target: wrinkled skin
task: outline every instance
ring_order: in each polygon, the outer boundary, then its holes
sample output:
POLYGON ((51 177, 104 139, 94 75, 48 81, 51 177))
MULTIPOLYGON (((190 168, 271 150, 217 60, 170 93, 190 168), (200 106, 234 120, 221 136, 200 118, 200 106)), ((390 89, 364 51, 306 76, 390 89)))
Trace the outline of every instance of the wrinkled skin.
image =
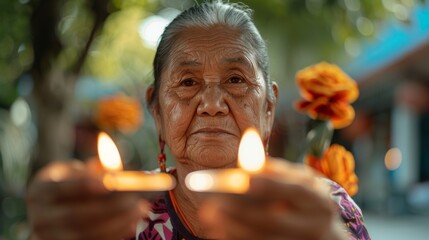
MULTIPOLYGON (((167 143, 176 160, 178 184, 173 192, 182 211, 198 236, 206 238, 235 239, 314 239, 330 240, 345 239, 335 226, 339 226, 333 204, 328 195, 317 183, 315 175, 307 169, 291 164, 275 164, 271 158, 266 169, 261 175, 252 180, 249 193, 242 197, 218 195, 210 197, 189 191, 185 186, 184 179, 189 172, 202 169, 235 167, 240 138, 246 128, 253 127, 260 132, 263 142, 267 142, 273 121, 278 87, 273 83, 275 100, 269 101, 267 97, 267 86, 257 65, 254 51, 242 38, 238 31, 219 26, 210 29, 192 28, 183 31, 176 41, 162 75, 158 97, 151 108, 160 135, 167 143)), ((33 239, 121 239, 132 236, 137 221, 148 213, 148 202, 130 193, 112 193, 107 191, 88 166, 75 161, 52 164, 43 169, 35 178, 29 187, 27 204, 33 239)), ((154 90, 151 86, 146 94, 149 100, 154 90)))
MULTIPOLYGON (((340 239, 336 227, 335 211, 327 192, 315 187, 316 177, 311 171, 285 164, 275 165, 279 170, 273 171, 254 181, 248 197, 239 198, 221 195, 208 198, 187 190, 183 180, 189 172, 201 169, 235 167, 240 137, 248 127, 257 128, 264 142, 268 139, 273 121, 276 99, 269 101, 267 97, 267 88, 261 72, 256 63, 255 55, 251 47, 243 41, 239 32, 222 26, 218 26, 210 29, 194 28, 183 31, 176 41, 176 45, 165 70, 161 76, 161 82, 157 102, 151 106, 158 130, 176 158, 176 164, 179 183, 174 192, 180 207, 194 232, 200 237, 207 238, 236 239, 340 239), (283 179, 285 174, 296 178, 283 179)), ((277 85, 273 83, 274 94, 277 99, 277 85)), ((153 87, 148 90, 149 99, 153 93, 153 87)))
POLYGON ((161 76, 161 80, 158 103, 152 108, 158 128, 163 138, 180 164, 187 165, 194 170, 199 169, 229 167, 235 166, 237 157, 237 150, 241 136, 247 127, 255 127, 260 131, 264 140, 268 139, 273 117, 274 103, 270 103, 267 99, 265 83, 260 70, 257 66, 254 54, 247 43, 240 39, 239 32, 219 26, 206 31, 195 27, 182 32, 170 57, 166 69, 161 76))

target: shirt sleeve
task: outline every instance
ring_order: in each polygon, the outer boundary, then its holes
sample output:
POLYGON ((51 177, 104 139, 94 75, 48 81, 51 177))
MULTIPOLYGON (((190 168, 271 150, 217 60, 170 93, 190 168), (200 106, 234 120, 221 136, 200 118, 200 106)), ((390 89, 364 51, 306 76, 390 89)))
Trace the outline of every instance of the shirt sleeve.
POLYGON ((342 187, 336 183, 330 180, 326 179, 325 180, 329 185, 331 190, 330 194, 332 199, 337 205, 339 209, 341 217, 344 223, 349 239, 354 240, 369 240, 371 239, 367 230, 365 224, 363 220, 363 215, 361 210, 358 206, 342 187))

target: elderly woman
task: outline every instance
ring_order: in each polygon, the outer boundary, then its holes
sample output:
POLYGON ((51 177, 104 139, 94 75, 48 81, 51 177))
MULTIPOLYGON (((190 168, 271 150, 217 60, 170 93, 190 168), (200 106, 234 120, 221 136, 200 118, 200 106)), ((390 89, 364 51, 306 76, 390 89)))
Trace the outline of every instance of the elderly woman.
MULTIPOLYGON (((266 46, 249 15, 249 10, 241 6, 214 1, 192 7, 181 14, 166 28, 157 50, 154 62, 154 84, 147 90, 147 100, 154 117, 161 145, 165 144, 170 148, 175 160, 176 169, 169 172, 178 179, 175 189, 150 202, 133 193, 108 192, 87 166, 77 161, 54 163, 42 170, 30 185, 28 200, 29 216, 33 239, 121 239, 135 236, 140 239, 370 239, 361 218, 361 212, 342 188, 330 181, 320 179, 305 167, 283 162, 270 172, 256 176, 251 179, 249 192, 239 197, 231 195, 201 195, 186 188, 184 181, 187 174, 197 170, 235 167, 239 142, 244 131, 251 126, 260 132, 263 142, 267 147, 274 116, 278 92, 277 84, 270 80, 266 46), (145 224, 137 226, 137 222, 144 218, 145 224), (61 169, 61 179, 54 173, 61 169), (323 191, 327 185, 330 191, 323 191)), ((269 165, 280 161, 269 157, 269 165)))

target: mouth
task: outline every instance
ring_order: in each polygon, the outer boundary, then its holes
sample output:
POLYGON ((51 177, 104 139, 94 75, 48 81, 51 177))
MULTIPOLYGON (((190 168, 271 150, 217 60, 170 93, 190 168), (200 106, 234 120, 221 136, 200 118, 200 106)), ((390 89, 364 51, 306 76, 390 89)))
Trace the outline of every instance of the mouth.
POLYGON ((194 132, 193 134, 203 134, 213 136, 224 134, 233 135, 232 133, 224 129, 218 128, 201 128, 194 132))

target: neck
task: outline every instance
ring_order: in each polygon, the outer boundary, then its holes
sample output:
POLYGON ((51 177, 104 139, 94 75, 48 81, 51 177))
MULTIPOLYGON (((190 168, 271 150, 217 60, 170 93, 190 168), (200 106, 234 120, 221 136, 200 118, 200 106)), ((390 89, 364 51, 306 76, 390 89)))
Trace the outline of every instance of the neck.
MULTIPOLYGON (((177 201, 177 204, 184 216, 180 216, 181 218, 185 217, 188 223, 192 229, 187 229, 194 232, 198 237, 203 238, 213 238, 213 234, 210 234, 208 230, 203 226, 201 226, 201 222, 198 217, 198 213, 199 209, 202 204, 204 200, 200 193, 193 192, 186 188, 185 181, 184 181, 187 174, 195 170, 194 168, 177 164, 176 173, 177 171, 178 184, 173 193, 177 201)), ((181 219, 182 223, 186 220, 181 219)))

